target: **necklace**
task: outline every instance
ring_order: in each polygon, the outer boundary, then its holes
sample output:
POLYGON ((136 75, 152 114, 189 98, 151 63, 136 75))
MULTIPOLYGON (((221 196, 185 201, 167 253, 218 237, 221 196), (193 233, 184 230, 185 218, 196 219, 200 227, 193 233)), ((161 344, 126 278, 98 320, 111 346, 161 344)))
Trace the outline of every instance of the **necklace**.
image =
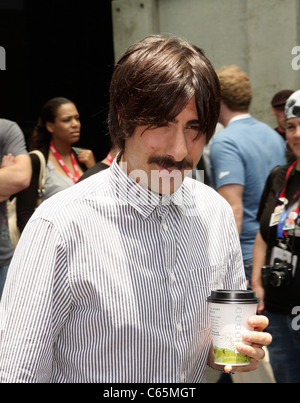
POLYGON ((66 173, 73 181, 75 183, 77 182, 81 175, 80 174, 76 159, 72 151, 71 152, 71 157, 72 163, 75 173, 75 178, 74 176, 66 165, 63 159, 59 153, 54 146, 52 140, 50 143, 50 149, 60 165, 66 173))

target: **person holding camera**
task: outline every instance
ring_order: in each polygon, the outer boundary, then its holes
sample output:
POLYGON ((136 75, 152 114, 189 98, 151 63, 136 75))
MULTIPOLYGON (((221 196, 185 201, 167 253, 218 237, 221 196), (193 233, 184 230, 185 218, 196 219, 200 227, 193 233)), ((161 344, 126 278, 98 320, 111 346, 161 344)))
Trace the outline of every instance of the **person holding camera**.
POLYGON ((273 342, 268 348, 275 379, 279 383, 300 383, 300 333, 297 315, 300 311, 300 217, 299 213, 300 201, 300 89, 289 97, 285 105, 285 113, 287 126, 286 131, 286 139, 296 159, 287 165, 277 167, 271 171, 266 183, 257 217, 260 223, 260 229, 256 237, 253 252, 253 263, 252 286, 260 300, 258 312, 264 311, 270 322, 268 330, 273 335, 273 342))

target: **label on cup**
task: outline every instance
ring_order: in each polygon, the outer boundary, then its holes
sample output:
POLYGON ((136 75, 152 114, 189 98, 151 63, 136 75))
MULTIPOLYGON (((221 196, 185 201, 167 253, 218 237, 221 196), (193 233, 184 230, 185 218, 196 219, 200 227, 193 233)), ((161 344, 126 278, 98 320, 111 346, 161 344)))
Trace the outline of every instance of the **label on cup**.
POLYGON ((213 293, 208 299, 214 352, 214 363, 224 365, 228 364, 238 366, 250 364, 250 357, 238 352, 236 349, 237 344, 242 341, 242 333, 246 331, 252 330, 248 324, 248 318, 256 313, 258 299, 255 296, 254 292, 242 291, 234 292, 230 291, 218 291, 213 293), (238 298, 237 293, 242 295, 238 298))

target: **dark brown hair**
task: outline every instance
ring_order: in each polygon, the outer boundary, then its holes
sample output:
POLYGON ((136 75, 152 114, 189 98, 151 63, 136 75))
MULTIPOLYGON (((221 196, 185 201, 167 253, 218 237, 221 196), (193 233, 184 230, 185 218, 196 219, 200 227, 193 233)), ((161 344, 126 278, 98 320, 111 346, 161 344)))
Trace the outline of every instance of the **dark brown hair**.
POLYGON ((190 99, 195 95, 196 103, 202 132, 206 134, 207 143, 213 134, 219 117, 220 101, 220 94, 219 81, 214 69, 202 50, 182 39, 174 36, 152 35, 132 45, 119 60, 115 67, 110 88, 110 104, 109 127, 112 141, 119 149, 124 150, 126 138, 132 135, 137 125, 158 125, 174 119, 184 108, 190 99))
POLYGON ((58 108, 62 105, 69 103, 73 104, 72 100, 62 97, 56 97, 51 99, 44 104, 42 108, 39 116, 38 121, 31 135, 29 147, 30 151, 34 150, 39 149, 46 145, 49 145, 52 138, 52 134, 47 131, 46 126, 46 122, 54 122, 56 117, 58 108))

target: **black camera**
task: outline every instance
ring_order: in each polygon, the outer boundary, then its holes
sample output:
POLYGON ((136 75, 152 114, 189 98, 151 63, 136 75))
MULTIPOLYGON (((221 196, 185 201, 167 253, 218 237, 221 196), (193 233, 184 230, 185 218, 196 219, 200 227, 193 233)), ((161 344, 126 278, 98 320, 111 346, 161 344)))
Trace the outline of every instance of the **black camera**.
POLYGON ((271 286, 276 287, 287 286, 292 283, 293 277, 293 268, 292 264, 286 262, 279 259, 275 259, 274 264, 262 267, 262 282, 264 286, 271 286))

